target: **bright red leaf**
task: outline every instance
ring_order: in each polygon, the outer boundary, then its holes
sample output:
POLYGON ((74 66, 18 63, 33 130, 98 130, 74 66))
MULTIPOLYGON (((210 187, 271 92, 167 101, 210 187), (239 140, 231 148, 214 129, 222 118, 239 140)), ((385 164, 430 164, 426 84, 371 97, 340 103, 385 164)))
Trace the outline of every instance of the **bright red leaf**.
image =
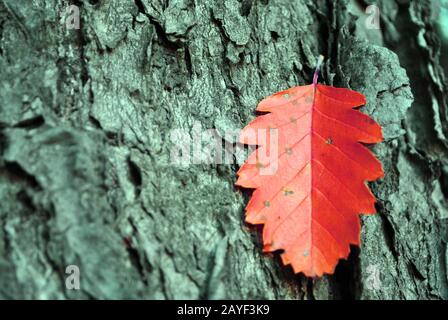
POLYGON ((263 241, 265 253, 283 249, 281 256, 285 265, 290 264, 296 273, 303 272, 307 277, 320 276, 325 273, 332 274, 339 259, 346 259, 350 250, 350 244, 360 245, 360 213, 375 213, 375 198, 365 183, 384 176, 381 164, 363 143, 370 144, 382 141, 381 127, 370 117, 353 108, 364 105, 366 101, 364 95, 351 90, 317 84, 316 78, 312 85, 294 87, 277 93, 261 101, 256 110, 269 113, 257 117, 241 132, 241 143, 259 145, 238 172, 237 186, 256 189, 246 208, 246 221, 251 224, 263 224, 263 241), (268 132, 276 132, 278 139, 271 138, 249 141, 254 132, 268 132), (262 155, 271 153, 271 157, 268 162, 262 155))

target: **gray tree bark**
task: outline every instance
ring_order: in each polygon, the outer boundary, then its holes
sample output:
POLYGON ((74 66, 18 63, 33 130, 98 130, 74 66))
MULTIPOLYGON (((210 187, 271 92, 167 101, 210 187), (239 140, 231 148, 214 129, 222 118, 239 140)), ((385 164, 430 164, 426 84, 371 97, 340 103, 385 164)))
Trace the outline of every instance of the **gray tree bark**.
POLYGON ((368 1, 286 0, 86 0, 82 1, 42 0, 28 1, 0 0, 0 298, 55 299, 116 298, 157 299, 281 299, 448 299, 447 259, 448 123, 445 72, 440 62, 440 38, 435 27, 434 7, 430 1, 377 0, 381 13, 380 30, 366 28, 364 9, 368 1), (234 187, 237 164, 175 166, 170 159, 170 131, 179 127, 192 132, 196 122, 204 129, 215 128, 223 145, 233 145, 223 137, 225 130, 241 128, 253 118, 255 106, 262 98, 291 86, 309 84, 318 54, 327 56, 320 80, 331 85, 351 88, 365 94, 368 102, 364 110, 383 126, 385 141, 372 149, 383 163, 387 177, 370 185, 378 200, 378 214, 362 217, 362 247, 353 249, 348 261, 341 261, 333 275, 311 280, 282 266, 277 254, 262 254, 259 231, 243 223, 244 208, 250 194, 234 187), (80 273, 80 291, 66 288, 66 266, 78 265, 80 273), (80 29, 67 28, 68 8, 72 3, 80 8, 80 29))

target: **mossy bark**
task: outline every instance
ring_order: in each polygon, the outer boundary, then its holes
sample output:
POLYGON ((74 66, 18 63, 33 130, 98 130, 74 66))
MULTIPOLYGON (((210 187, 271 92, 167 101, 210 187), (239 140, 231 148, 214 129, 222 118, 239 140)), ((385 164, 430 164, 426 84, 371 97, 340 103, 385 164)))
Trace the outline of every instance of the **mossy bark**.
POLYGON ((0 0, 0 298, 45 298, 241 299, 443 299, 448 298, 447 269, 448 118, 445 73, 439 61, 441 43, 433 25, 431 1, 377 1, 381 14, 381 29, 365 29, 363 8, 368 1, 284 0, 140 0, 28 1, 0 0), (254 118, 254 109, 260 99, 284 88, 310 83, 317 55, 326 55, 321 81, 331 85, 346 87, 365 93, 368 102, 364 109, 384 127, 385 141, 373 149, 384 165, 386 178, 370 185, 378 200, 378 214, 362 217, 362 248, 353 248, 349 260, 340 263, 334 275, 310 280, 283 267, 277 255, 262 254, 259 232, 243 223, 244 208, 250 194, 233 187, 238 164, 197 164, 176 167, 170 159, 170 131, 181 127, 191 133, 195 125, 218 130, 217 139, 225 145, 224 131, 241 128, 254 118), (65 285, 67 265, 78 265, 80 272, 80 290, 68 290, 65 285), (72 3, 80 8, 80 30, 66 28, 66 8, 72 3))

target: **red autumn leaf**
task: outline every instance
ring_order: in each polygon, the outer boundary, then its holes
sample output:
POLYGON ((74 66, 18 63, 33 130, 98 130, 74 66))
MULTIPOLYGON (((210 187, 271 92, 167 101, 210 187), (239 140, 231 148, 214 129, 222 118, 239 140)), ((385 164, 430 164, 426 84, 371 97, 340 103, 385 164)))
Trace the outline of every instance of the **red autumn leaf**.
POLYGON ((284 265, 291 265, 295 273, 303 272, 307 277, 320 276, 325 273, 333 274, 339 259, 347 259, 351 244, 360 245, 360 213, 375 213, 375 198, 365 183, 384 176, 381 164, 363 143, 370 144, 382 141, 381 127, 372 118, 353 108, 364 105, 366 101, 363 95, 355 91, 318 84, 316 75, 312 85, 294 87, 277 93, 261 101, 256 110, 269 113, 257 117, 241 133, 241 143, 259 145, 238 172, 237 186, 256 189, 246 208, 246 221, 251 224, 263 224, 264 252, 283 250, 281 255, 284 265), (249 140, 256 133, 269 131, 274 134, 254 142, 249 140))

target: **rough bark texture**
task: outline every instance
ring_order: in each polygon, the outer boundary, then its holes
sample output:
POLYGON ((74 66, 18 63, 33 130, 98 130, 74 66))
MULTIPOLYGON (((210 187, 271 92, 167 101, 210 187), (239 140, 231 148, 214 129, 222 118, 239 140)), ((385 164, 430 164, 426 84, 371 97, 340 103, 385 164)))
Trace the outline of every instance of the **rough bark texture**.
POLYGON ((448 299, 447 258, 448 132, 447 89, 439 55, 441 45, 435 29, 430 1, 378 0, 381 11, 381 30, 366 29, 358 6, 366 6, 368 1, 292 0, 87 0, 74 2, 81 10, 81 29, 66 29, 65 8, 71 3, 60 0, 0 0, 0 298, 63 298, 214 299, 226 298, 309 299, 448 299), (262 254, 258 231, 243 223, 243 211, 249 195, 234 187, 236 164, 175 166, 170 160, 170 130, 177 128, 191 130, 198 121, 203 129, 214 128, 219 132, 244 127, 254 116, 254 109, 259 99, 285 88, 310 82, 317 55, 321 53, 327 57, 321 80, 328 84, 351 88, 366 94, 368 104, 364 109, 384 127, 385 141, 373 149, 385 167, 386 178, 371 185, 378 200, 378 215, 363 217, 362 247, 353 249, 349 260, 339 264, 335 275, 309 280, 282 266, 279 257, 262 254), (81 290, 66 290, 65 267, 77 264, 81 273, 81 290))

